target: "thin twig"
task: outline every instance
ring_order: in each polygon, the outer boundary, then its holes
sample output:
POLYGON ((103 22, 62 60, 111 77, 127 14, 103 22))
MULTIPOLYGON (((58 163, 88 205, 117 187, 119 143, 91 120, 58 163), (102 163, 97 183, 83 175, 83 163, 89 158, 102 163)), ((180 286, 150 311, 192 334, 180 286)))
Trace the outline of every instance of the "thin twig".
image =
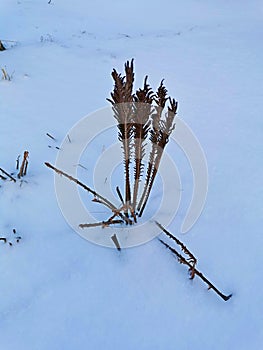
POLYGON ((104 228, 104 227, 108 227, 109 225, 120 224, 124 222, 121 220, 111 220, 113 221, 107 220, 109 221, 103 221, 95 223, 83 224, 79 224, 79 227, 83 229, 84 228, 98 227, 101 226, 104 228))
POLYGON ((229 300, 231 298, 232 294, 228 295, 225 295, 216 288, 201 272, 191 265, 191 263, 187 261, 184 257, 173 248, 171 247, 166 243, 163 240, 159 239, 160 242, 174 254, 175 254, 179 262, 188 266, 190 271, 192 271, 193 269, 194 275, 200 276, 199 277, 208 285, 208 289, 212 289, 225 301, 229 300))
POLYGON ((124 202, 123 197, 118 186, 116 187, 116 191, 123 206, 124 206, 124 202))
POLYGON ((1 168, 0 167, 0 171, 10 178, 12 181, 16 182, 16 179, 14 178, 4 170, 1 168))
POLYGON ((93 194, 95 198, 92 200, 94 201, 98 201, 109 208, 120 217, 127 222, 129 220, 123 216, 121 212, 119 212, 118 208, 112 203, 104 197, 99 194, 86 185, 81 182, 77 179, 67 174, 61 170, 55 167, 49 163, 45 161, 45 165, 53 170, 58 174, 63 176, 74 182, 78 185, 83 188, 87 191, 93 194), (94 200, 94 199, 99 198, 98 200, 94 200))
POLYGON ((118 251, 121 251, 121 248, 116 234, 115 234, 111 236, 111 238, 118 251))
POLYGON ((176 244, 178 244, 183 252, 190 257, 188 261, 193 264, 193 266, 194 268, 197 262, 197 260, 195 257, 185 245, 176 237, 171 233, 164 228, 159 222, 155 221, 156 225, 170 238, 176 242, 176 244))
POLYGON ((108 207, 114 210, 118 210, 112 203, 102 196, 96 192, 86 185, 81 182, 77 179, 71 176, 47 162, 45 162, 45 165, 53 170, 60 175, 64 176, 86 190, 94 195, 94 196, 99 198, 102 202, 103 203, 107 204, 108 207))
POLYGON ((46 136, 47 136, 52 139, 52 140, 57 141, 51 134, 47 133, 46 132, 46 136))

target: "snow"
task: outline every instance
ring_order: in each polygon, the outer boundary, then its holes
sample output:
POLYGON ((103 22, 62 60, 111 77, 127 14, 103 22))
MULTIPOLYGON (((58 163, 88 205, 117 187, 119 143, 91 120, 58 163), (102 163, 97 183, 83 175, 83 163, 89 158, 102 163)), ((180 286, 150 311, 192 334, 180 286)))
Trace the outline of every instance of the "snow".
MULTIPOLYGON (((0 167, 10 172, 15 171, 15 158, 25 150, 30 151, 28 173, 23 182, 0 181, 0 234, 12 242, 11 246, 0 241, 0 265, 1 287, 0 310, 0 349, 90 349, 210 349, 260 349, 263 343, 261 266, 262 262, 262 135, 263 124, 262 117, 262 4, 258 1, 163 1, 157 4, 151 2, 97 1, 91 4, 83 0, 67 1, 21 1, 2 0, 0 10, 1 40, 12 40, 16 42, 3 42, 9 49, 0 53, 0 64, 12 77, 11 81, 0 81, 0 167), (140 85, 145 74, 149 74, 149 81, 155 88, 163 77, 170 94, 179 101, 179 117, 190 126, 205 151, 209 174, 209 189, 205 208, 198 221, 187 234, 180 234, 180 228, 190 202, 193 186, 190 167, 182 151, 169 144, 168 152, 176 149, 175 157, 182 183, 182 199, 177 215, 168 228, 181 239, 198 258, 198 268, 226 294, 233 293, 233 297, 226 303, 197 278, 190 282, 185 267, 178 264, 171 254, 155 239, 143 245, 120 252, 93 244, 83 239, 68 226, 57 204, 54 186, 54 174, 43 165, 46 160, 54 165, 60 143, 74 124, 86 115, 106 106, 112 86, 111 71, 113 67, 121 71, 126 60, 135 57, 136 85, 140 85), (13 227, 22 238, 18 244, 14 238, 13 227), (52 141, 45 133, 53 134, 59 142, 52 141)), ((78 175, 85 176, 85 172, 80 170, 78 175)))

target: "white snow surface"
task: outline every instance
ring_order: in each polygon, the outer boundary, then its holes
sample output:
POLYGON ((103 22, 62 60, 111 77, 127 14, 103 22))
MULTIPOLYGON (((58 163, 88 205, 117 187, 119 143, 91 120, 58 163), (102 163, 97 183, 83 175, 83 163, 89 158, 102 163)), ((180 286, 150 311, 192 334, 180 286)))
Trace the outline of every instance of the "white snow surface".
POLYGON ((263 178, 262 116, 263 6, 261 1, 192 0, 180 1, 117 1, 53 0, 2 0, 0 6, 0 38, 9 50, 0 53, 0 64, 12 77, 11 81, 0 81, 0 167, 10 172, 15 171, 15 160, 25 149, 30 152, 28 174, 23 182, 0 181, 0 236, 6 237, 13 245, 0 241, 0 350, 110 349, 145 350, 165 349, 196 350, 261 349, 263 342, 262 256, 263 178), (111 70, 115 68, 122 72, 124 61, 135 58, 136 83, 139 87, 145 74, 149 74, 149 82, 156 88, 163 77, 170 94, 179 101, 179 115, 191 128, 199 140, 206 154, 209 174, 209 189, 204 212, 188 234, 180 235, 180 227, 191 198, 192 183, 190 167, 178 151, 178 166, 182 181, 182 202, 177 216, 168 228, 182 240, 197 257, 199 269, 226 294, 233 293, 233 297, 226 303, 197 278, 189 281, 186 267, 179 264, 157 239, 138 247, 118 251, 95 245, 79 237, 67 224, 57 204, 52 171, 43 166, 46 160, 54 164, 59 144, 73 125, 84 116, 107 105, 106 99, 112 88, 111 70), (18 244, 14 240, 13 227, 22 238, 18 244), (57 144, 46 136, 47 132, 57 137, 57 144))

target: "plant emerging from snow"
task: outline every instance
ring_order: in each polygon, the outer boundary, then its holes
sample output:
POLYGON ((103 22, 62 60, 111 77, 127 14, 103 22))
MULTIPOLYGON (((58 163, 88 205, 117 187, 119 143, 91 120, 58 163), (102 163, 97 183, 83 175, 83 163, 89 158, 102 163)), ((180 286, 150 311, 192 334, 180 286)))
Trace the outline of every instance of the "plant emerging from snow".
POLYGON ((162 80, 156 93, 155 94, 147 81, 147 75, 144 80, 143 88, 133 92, 134 78, 134 69, 133 60, 131 62, 127 61, 125 65, 125 75, 123 76, 114 69, 112 75, 114 82, 114 88, 109 101, 112 105, 114 116, 118 123, 118 136, 122 145, 124 160, 125 188, 125 201, 122 200, 122 209, 127 217, 132 217, 135 223, 137 216, 141 217, 145 208, 157 174, 164 149, 175 126, 174 121, 177 109, 177 102, 172 98, 167 96, 167 91, 162 80), (151 144, 151 151, 149 156, 143 193, 138 201, 139 187, 144 171, 145 148, 148 140, 151 144), (133 162, 134 167, 133 172, 134 176, 133 191, 131 189, 131 166, 133 162), (167 113, 163 113, 167 101, 169 101, 169 105, 167 113))
POLYGON ((113 68, 112 75, 114 82, 114 86, 110 99, 106 99, 112 104, 114 118, 117 120, 118 136, 123 152, 125 187, 124 192, 125 194, 124 199, 118 186, 116 189, 121 203, 119 207, 117 207, 107 199, 76 179, 46 162, 47 166, 81 186, 94 195, 93 201, 102 204, 111 209, 113 215, 105 221, 97 223, 79 224, 82 228, 86 227, 103 226, 122 223, 133 224, 137 222, 137 218, 142 216, 149 198, 160 164, 164 149, 175 126, 174 120, 176 115, 178 105, 176 101, 167 95, 167 90, 164 85, 162 80, 158 89, 155 93, 148 83, 146 75, 142 88, 133 92, 134 78, 134 70, 133 59, 131 62, 127 61, 125 65, 125 75, 123 76, 113 68), (146 155, 146 146, 148 142, 151 149, 145 173, 144 171, 144 162, 146 155), (140 199, 139 196, 139 188, 144 174, 145 178, 140 199), (167 102, 170 103, 165 114, 163 112, 167 102), (133 164, 133 177, 130 171, 133 164), (132 176, 134 180, 132 185, 132 176))
MULTIPOLYGON (((79 224, 79 227, 84 228, 98 227, 99 226, 106 227, 110 225, 121 224, 131 225, 136 223, 138 218, 142 216, 150 195, 160 164, 164 149, 175 126, 174 120, 176 115, 178 105, 176 101, 167 95, 167 90, 164 85, 163 80, 155 93, 147 82, 147 76, 145 77, 142 89, 133 92, 134 76, 133 59, 131 62, 127 61, 125 65, 125 75, 123 76, 113 68, 112 75, 114 82, 114 86, 110 99, 106 99, 112 104, 114 118, 117 120, 118 136, 123 152, 125 194, 124 199, 118 186, 116 190, 121 203, 119 207, 116 206, 106 198, 75 178, 50 164, 45 162, 46 165, 57 173, 76 183, 94 196, 93 201, 102 204, 112 211, 111 217, 104 221, 92 223, 79 224), (146 169, 144 169, 146 152, 145 150, 147 143, 150 144, 150 151, 146 169), (142 187, 141 195, 139 198, 139 189, 143 175, 144 177, 144 183, 142 187), (168 101, 169 101, 168 109, 164 114, 164 110, 168 101), (133 167, 133 184, 132 181, 132 165, 133 167)), ((227 301, 232 295, 225 295, 218 290, 200 271, 196 269, 197 260, 187 247, 177 238, 163 227, 160 223, 155 222, 166 237, 170 239, 181 249, 182 253, 180 253, 173 247, 160 238, 159 241, 174 254, 180 263, 187 266, 190 274, 190 280, 197 276, 200 278, 208 285, 208 289, 213 289, 223 300, 227 301)), ((111 238, 116 248, 120 251, 121 249, 116 233, 111 238)))

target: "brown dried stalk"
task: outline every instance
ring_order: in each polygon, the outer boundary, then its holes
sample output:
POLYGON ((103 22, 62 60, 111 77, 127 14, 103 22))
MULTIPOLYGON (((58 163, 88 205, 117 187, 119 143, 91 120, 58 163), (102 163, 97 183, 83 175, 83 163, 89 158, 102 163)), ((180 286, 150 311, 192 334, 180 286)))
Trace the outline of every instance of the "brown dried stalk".
POLYGON ((29 153, 30 152, 26 151, 25 150, 22 163, 20 169, 18 176, 18 178, 20 178, 26 175, 27 171, 28 163, 28 159, 29 153))
POLYGON ((63 176, 74 182, 78 185, 83 188, 87 191, 93 194, 95 198, 97 198, 96 197, 100 199, 100 203, 104 204, 106 206, 112 210, 116 211, 117 210, 118 210, 112 203, 102 196, 96 192, 86 185, 81 182, 77 179, 57 168, 47 162, 45 162, 45 165, 53 170, 58 174, 63 176))
POLYGON ((118 126, 119 132, 118 136, 120 141, 122 142, 122 146, 124 154, 125 184, 125 204, 127 207, 124 214, 128 217, 128 208, 130 208, 131 202, 130 170, 131 157, 132 151, 131 153, 132 148, 131 144, 132 140, 133 128, 133 109, 132 111, 133 94, 132 94, 134 78, 133 65, 133 59, 130 64, 128 60, 125 65, 125 76, 123 77, 114 69, 112 73, 112 76, 115 83, 114 89, 111 95, 111 99, 107 99, 113 106, 114 116, 118 122, 118 126))
POLYGON ((116 191, 122 204, 122 206, 126 205, 124 203, 123 197, 118 186, 116 187, 116 191))
MULTIPOLYGON (((185 245, 176 237, 162 226, 159 222, 155 221, 156 225, 171 239, 175 241, 177 245, 179 245, 182 251, 189 257, 187 260, 191 264, 194 269, 197 263, 197 259, 195 257, 185 245)), ((195 276, 191 274, 191 279, 195 278, 193 277, 195 276)))
POLYGON ((156 176, 159 169, 160 164, 163 153, 165 147, 169 141, 170 134, 171 134, 175 127, 174 120, 176 114, 178 103, 173 99, 169 98, 170 106, 168 107, 168 111, 165 117, 165 120, 160 120, 159 123, 160 128, 157 143, 156 151, 156 155, 153 163, 154 165, 148 186, 148 189, 146 194, 141 208, 139 213, 139 217, 141 217, 145 208, 156 176))
POLYGON ((163 84, 163 80, 162 80, 156 94, 154 101, 156 102, 157 106, 155 106, 155 112, 152 116, 152 128, 150 131, 150 139, 152 144, 152 148, 150 153, 149 158, 146 176, 145 183, 142 195, 137 208, 139 212, 147 195, 149 186, 150 180, 154 166, 155 161, 157 152, 159 135, 160 129, 160 122, 161 116, 167 100, 167 90, 163 84))
POLYGON ((121 220, 109 220, 107 221, 103 221, 95 223, 83 224, 79 224, 79 227, 83 229, 84 228, 98 227, 101 226, 104 228, 110 226, 108 225, 121 224, 125 221, 121 220))
POLYGON ((130 224, 130 220, 122 215, 121 211, 112 203, 104 197, 99 194, 86 185, 81 182, 77 179, 50 164, 51 163, 45 162, 45 165, 53 170, 58 174, 61 175, 74 182, 78 185, 94 195, 94 197, 93 201, 99 202, 100 203, 112 210, 113 213, 114 211, 114 216, 118 216, 122 219, 128 224, 130 224))
POLYGON ((134 115, 134 155, 135 159, 134 174, 135 182, 134 180, 133 197, 133 210, 135 211, 137 203, 138 192, 139 186, 139 182, 142 175, 143 169, 143 163, 142 161, 145 155, 145 142, 147 138, 150 127, 150 119, 152 112, 152 104, 154 97, 154 93, 151 88, 147 81, 147 75, 144 81, 144 85, 143 89, 137 90, 133 100, 135 101, 134 108, 135 108, 134 115))
POLYGON ((226 295, 221 292, 198 270, 197 270, 195 266, 197 262, 196 258, 195 258, 185 245, 169 232, 163 228, 163 226, 156 222, 156 223, 164 232, 167 235, 171 238, 180 246, 184 253, 190 256, 190 261, 181 255, 176 249, 172 247, 161 239, 158 240, 177 257, 179 263, 188 266, 190 275, 190 279, 193 279, 196 275, 202 279, 208 286, 208 289, 212 289, 225 301, 229 300, 232 296, 232 294, 226 295), (177 241, 179 242, 178 244, 177 241))
POLYGON ((118 251, 121 251, 121 248, 116 234, 115 234, 111 236, 111 238, 114 244, 118 251))

